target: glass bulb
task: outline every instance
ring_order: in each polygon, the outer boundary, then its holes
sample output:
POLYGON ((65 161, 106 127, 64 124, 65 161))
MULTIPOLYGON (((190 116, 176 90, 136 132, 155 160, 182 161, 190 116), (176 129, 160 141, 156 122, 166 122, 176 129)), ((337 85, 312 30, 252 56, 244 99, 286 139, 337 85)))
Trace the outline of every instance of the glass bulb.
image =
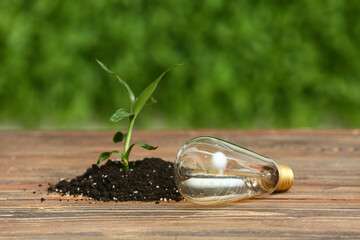
POLYGON ((225 203, 272 193, 275 191, 286 191, 292 186, 293 178, 293 173, 290 167, 281 164, 277 165, 273 160, 231 143, 214 137, 197 137, 187 142, 179 151, 175 163, 175 182, 179 191, 184 198, 194 203, 205 205, 209 205, 225 203))

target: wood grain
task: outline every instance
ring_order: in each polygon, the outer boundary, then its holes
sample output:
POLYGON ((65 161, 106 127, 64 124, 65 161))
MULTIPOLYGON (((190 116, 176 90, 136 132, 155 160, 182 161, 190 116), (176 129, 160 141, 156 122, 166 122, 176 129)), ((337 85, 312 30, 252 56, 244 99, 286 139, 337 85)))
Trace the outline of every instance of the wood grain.
POLYGON ((0 132, 0 238, 7 239, 107 239, 111 238, 130 239, 221 239, 225 238, 234 239, 244 238, 249 239, 265 238, 270 239, 360 239, 360 130, 253 130, 249 131, 227 130, 204 130, 200 131, 135 131, 133 141, 143 141, 159 146, 158 150, 150 152, 137 148, 132 154, 133 159, 141 159, 147 156, 160 157, 173 162, 179 148, 188 140, 198 135, 209 135, 223 138, 253 150, 269 157, 280 163, 287 164, 293 168, 295 179, 293 188, 287 192, 238 202, 219 207, 199 207, 187 202, 175 202, 155 204, 151 202, 145 203, 132 202, 122 203, 83 200, 46 193, 47 184, 56 182, 61 178, 70 178, 82 174, 89 166, 95 162, 100 152, 115 149, 116 145, 111 142, 113 132, 58 131, 38 132, 0 132), (43 197, 45 202, 39 201, 43 197))

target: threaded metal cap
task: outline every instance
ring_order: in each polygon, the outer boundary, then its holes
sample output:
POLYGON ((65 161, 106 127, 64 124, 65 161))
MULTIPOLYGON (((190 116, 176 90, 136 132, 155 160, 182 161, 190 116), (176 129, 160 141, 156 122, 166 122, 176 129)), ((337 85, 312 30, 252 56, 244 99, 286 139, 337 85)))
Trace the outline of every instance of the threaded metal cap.
POLYGON ((286 191, 290 189, 293 183, 294 177, 293 171, 292 170, 289 166, 281 164, 278 164, 279 176, 278 184, 275 190, 277 192, 281 192, 286 191))

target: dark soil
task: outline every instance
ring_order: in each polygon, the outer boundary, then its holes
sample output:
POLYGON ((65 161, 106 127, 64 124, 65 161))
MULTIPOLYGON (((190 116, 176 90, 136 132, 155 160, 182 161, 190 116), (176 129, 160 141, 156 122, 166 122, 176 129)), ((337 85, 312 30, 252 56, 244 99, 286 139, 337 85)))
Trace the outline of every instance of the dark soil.
POLYGON ((173 200, 178 201, 183 200, 176 187, 173 175, 174 171, 173 167, 173 163, 157 158, 147 158, 134 162, 129 162, 130 172, 125 172, 122 168, 122 164, 117 161, 108 160, 105 165, 99 166, 94 164, 82 175, 70 180, 61 180, 55 185, 48 187, 49 192, 57 192, 69 196, 88 196, 95 200, 110 201, 168 201, 173 200))

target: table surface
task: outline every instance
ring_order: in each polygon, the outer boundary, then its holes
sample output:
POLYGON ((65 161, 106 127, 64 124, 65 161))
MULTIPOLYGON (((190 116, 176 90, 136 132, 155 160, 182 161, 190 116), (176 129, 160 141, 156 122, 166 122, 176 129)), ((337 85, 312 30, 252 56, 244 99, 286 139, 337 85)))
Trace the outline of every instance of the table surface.
POLYGON ((278 162, 291 166, 295 175, 294 184, 290 191, 242 201, 222 206, 202 207, 184 201, 155 204, 154 202, 104 202, 80 200, 47 192, 48 183, 55 183, 61 178, 71 178, 83 174, 88 167, 95 162, 100 152, 114 149, 116 145, 111 142, 113 132, 105 131, 32 131, 0 132, 0 238, 13 239, 107 239, 111 238, 130 239, 138 238, 153 239, 219 239, 228 238, 237 239, 241 237, 249 239, 309 239, 316 238, 329 239, 333 238, 360 239, 360 130, 205 130, 197 131, 135 131, 132 140, 146 142, 160 147, 156 150, 150 152, 137 147, 132 153, 133 159, 141 159, 148 156, 157 157, 173 162, 178 150, 187 140, 200 135, 216 136, 253 150, 271 158, 278 162))

